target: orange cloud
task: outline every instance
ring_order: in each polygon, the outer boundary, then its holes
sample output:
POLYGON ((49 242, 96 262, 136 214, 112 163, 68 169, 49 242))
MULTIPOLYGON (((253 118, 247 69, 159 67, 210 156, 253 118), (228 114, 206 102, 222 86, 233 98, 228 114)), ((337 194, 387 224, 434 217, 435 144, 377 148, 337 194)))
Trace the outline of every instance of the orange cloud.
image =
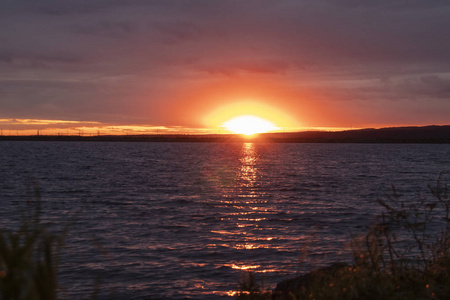
POLYGON ((0 119, 0 124, 3 125, 53 125, 57 124, 61 125, 66 124, 70 125, 75 124, 100 124, 99 122, 79 121, 56 120, 38 119, 0 119))

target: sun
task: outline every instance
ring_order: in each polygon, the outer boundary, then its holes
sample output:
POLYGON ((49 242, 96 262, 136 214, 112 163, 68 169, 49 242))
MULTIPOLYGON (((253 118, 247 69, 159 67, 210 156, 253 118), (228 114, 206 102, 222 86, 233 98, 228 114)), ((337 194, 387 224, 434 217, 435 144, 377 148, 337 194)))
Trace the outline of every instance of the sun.
POLYGON ((263 133, 279 129, 275 124, 265 119, 252 115, 240 115, 242 116, 235 117, 223 123, 222 126, 229 131, 239 134, 243 134, 248 136, 253 135, 259 133, 263 133))

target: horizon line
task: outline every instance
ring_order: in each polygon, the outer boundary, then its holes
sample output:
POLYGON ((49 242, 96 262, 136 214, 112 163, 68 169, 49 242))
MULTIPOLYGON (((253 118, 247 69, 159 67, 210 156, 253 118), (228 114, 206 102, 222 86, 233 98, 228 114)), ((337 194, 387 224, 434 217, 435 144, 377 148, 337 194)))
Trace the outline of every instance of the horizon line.
MULTIPOLYGON (((115 130, 109 130, 105 128, 101 129, 94 127, 89 129, 85 127, 86 130, 75 128, 70 128, 30 129, 0 129, 0 136, 11 137, 35 137, 39 136, 54 137, 118 137, 134 136, 136 137, 169 136, 189 136, 193 137, 198 136, 242 136, 242 134, 230 132, 226 130, 220 129, 190 128, 184 128, 180 127, 174 128, 166 128, 162 129, 161 126, 156 126, 160 129, 144 131, 118 130, 121 126, 113 126, 115 130)), ((440 127, 450 126, 450 124, 431 124, 427 125, 392 125, 377 127, 305 127, 275 130, 263 133, 257 133, 252 136, 262 135, 313 132, 339 132, 365 130, 377 130, 382 129, 440 127)), ((141 129, 141 127, 148 128, 148 126, 136 126, 141 129)), ((123 126, 129 128, 134 126, 123 126)))

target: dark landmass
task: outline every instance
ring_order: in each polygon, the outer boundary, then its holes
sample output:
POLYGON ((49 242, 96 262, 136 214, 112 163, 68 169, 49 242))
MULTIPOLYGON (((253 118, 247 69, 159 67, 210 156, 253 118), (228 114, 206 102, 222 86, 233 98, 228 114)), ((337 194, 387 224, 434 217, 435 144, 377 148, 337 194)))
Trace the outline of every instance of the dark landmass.
POLYGON ((325 277, 325 278, 329 278, 338 277, 340 272, 352 266, 346 263, 337 262, 325 267, 320 268, 312 271, 303 275, 296 276, 296 277, 284 280, 278 283, 275 288, 272 292, 272 300, 297 299, 295 298, 291 297, 300 291, 310 288, 325 277))
POLYGON ((260 134, 253 137, 247 137, 236 134, 207 134, 197 135, 175 134, 135 135, 111 135, 89 136, 38 135, 30 136, 0 136, 0 141, 97 141, 130 142, 263 142, 286 143, 450 143, 450 125, 438 126, 413 127, 398 127, 375 129, 370 128, 366 129, 350 130, 334 132, 328 131, 310 131, 260 134))
POLYGON ((367 129, 351 130, 335 132, 313 131, 293 133, 285 133, 277 135, 268 134, 268 138, 273 142, 301 142, 305 143, 309 142, 314 143, 450 143, 450 125, 444 126, 407 127, 398 127, 375 129, 367 129))

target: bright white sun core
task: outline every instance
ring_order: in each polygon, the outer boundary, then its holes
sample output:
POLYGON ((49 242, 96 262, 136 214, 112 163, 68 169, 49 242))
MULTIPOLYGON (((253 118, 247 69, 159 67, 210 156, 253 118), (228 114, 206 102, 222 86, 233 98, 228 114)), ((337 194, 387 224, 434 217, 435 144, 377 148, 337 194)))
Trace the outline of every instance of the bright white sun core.
POLYGON ((280 129, 269 121, 259 117, 251 115, 243 115, 231 119, 223 123, 222 126, 229 131, 239 134, 249 135, 253 135, 259 133, 263 133, 280 129))

